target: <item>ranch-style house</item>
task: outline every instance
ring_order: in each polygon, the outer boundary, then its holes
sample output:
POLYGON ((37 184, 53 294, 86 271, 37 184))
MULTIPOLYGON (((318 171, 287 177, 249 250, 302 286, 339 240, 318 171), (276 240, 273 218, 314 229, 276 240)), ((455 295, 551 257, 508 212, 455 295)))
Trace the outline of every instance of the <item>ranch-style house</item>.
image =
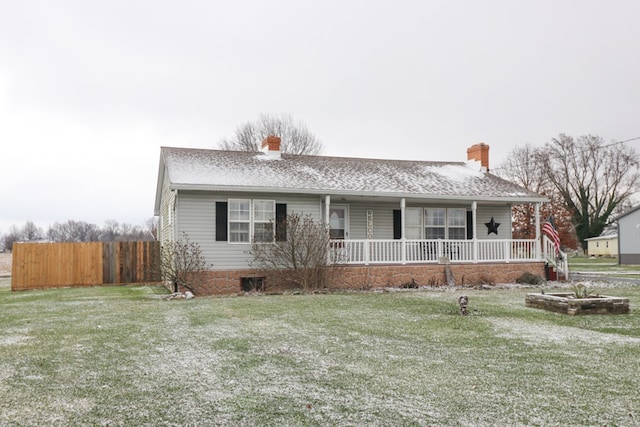
POLYGON ((445 283, 445 269, 457 284, 511 283, 525 271, 543 276, 546 262, 554 263, 551 244, 540 235, 526 240, 512 238, 511 209, 514 204, 534 204, 539 231, 539 207, 548 199, 489 173, 489 145, 482 143, 473 145, 467 151, 467 161, 449 162, 335 157, 285 154, 280 151, 280 137, 270 136, 264 140, 262 152, 250 152, 161 147, 154 215, 159 217, 159 241, 165 242, 177 239, 185 233, 192 242, 198 243, 208 263, 213 265, 206 289, 198 289, 198 294, 224 294, 239 292, 248 279, 256 276, 248 252, 253 241, 276 241, 280 239, 272 224, 295 212, 310 216, 329 225, 332 242, 341 252, 340 279, 332 285, 339 288, 398 286, 408 283, 439 285, 445 283))

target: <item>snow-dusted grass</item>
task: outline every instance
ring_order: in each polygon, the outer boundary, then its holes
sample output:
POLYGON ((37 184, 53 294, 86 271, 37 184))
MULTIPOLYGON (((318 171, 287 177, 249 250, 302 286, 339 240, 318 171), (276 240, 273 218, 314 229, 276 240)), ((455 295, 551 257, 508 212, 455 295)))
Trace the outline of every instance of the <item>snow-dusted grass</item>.
POLYGON ((630 315, 574 317, 524 307, 524 295, 533 289, 410 291, 405 292, 210 298, 167 302, 159 297, 165 291, 155 287, 115 287, 50 290, 10 293, 7 279, 0 279, 0 425, 265 425, 270 426, 327 425, 637 425, 640 421, 640 314, 640 287, 609 287, 603 293, 630 297, 632 310, 630 315), (457 315, 456 297, 462 293, 469 294, 471 316, 457 315))
POLYGON ((636 265, 618 265, 618 258, 593 258, 581 256, 577 256, 568 258, 570 272, 591 273, 597 273, 600 275, 610 277, 637 278, 640 278, 640 266, 636 265))

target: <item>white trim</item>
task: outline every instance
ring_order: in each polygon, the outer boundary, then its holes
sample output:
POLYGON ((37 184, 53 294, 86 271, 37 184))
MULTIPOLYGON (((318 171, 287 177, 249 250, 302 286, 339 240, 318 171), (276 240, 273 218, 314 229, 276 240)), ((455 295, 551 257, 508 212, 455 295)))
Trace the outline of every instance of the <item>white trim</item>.
MULTIPOLYGON (((229 198, 227 201, 227 243, 232 244, 251 244, 252 228, 252 200, 243 198, 229 198), (248 202, 248 208, 249 218, 245 220, 240 220, 232 219, 231 211, 233 202, 248 202), (248 231, 248 241, 238 241, 232 240, 232 234, 231 225, 232 223, 237 224, 243 224, 248 223, 249 227, 248 231)), ((237 234, 246 234, 243 230, 242 232, 234 232, 237 234)), ((244 213, 244 210, 239 211, 244 213)))
MULTIPOLYGON (((383 197, 399 199, 404 198, 418 200, 457 201, 471 201, 475 200, 485 202, 493 202, 502 204, 513 203, 524 203, 549 202, 549 199, 544 197, 502 197, 458 195, 439 195, 419 193, 401 193, 378 191, 369 191, 357 192, 342 190, 331 190, 331 194, 335 196, 356 197, 372 197, 379 199, 383 197)), ((232 192, 239 193, 253 192, 254 193, 279 193, 294 194, 317 195, 326 195, 326 190, 320 189, 307 189, 272 187, 242 186, 227 185, 189 184, 178 184, 172 183, 170 189, 201 191, 232 192)))
MULTIPOLYGON (((260 220, 255 220, 255 210, 256 202, 270 202, 273 206, 272 217, 270 221, 275 221, 275 210, 276 203, 275 199, 243 198, 227 198, 227 244, 251 244, 255 237, 255 226, 256 222, 263 224, 269 221, 260 220), (231 206, 233 201, 244 202, 249 202, 249 220, 233 220, 231 217, 231 206), (233 241, 231 238, 232 233, 231 228, 232 223, 242 224, 249 222, 248 241, 233 241)), ((273 238, 275 241, 275 226, 273 230, 273 238)), ((241 232, 237 232, 238 235, 241 232)))

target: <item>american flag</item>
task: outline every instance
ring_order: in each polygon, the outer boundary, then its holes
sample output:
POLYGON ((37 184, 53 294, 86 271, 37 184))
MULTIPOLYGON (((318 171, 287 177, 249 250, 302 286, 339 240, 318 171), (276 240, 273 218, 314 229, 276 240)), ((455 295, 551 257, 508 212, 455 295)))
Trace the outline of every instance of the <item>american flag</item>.
POLYGON ((553 241, 556 253, 557 255, 560 251, 560 238, 552 217, 549 217, 545 222, 542 227, 542 232, 546 234, 553 241))

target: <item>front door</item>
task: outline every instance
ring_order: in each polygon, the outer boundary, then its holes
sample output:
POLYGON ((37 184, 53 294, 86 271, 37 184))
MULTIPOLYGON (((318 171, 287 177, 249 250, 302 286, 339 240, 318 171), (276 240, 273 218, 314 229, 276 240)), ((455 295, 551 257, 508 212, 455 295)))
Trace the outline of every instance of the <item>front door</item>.
POLYGON ((331 239, 344 239, 348 237, 348 223, 347 206, 336 206, 332 205, 329 210, 329 214, 330 236, 331 239))

